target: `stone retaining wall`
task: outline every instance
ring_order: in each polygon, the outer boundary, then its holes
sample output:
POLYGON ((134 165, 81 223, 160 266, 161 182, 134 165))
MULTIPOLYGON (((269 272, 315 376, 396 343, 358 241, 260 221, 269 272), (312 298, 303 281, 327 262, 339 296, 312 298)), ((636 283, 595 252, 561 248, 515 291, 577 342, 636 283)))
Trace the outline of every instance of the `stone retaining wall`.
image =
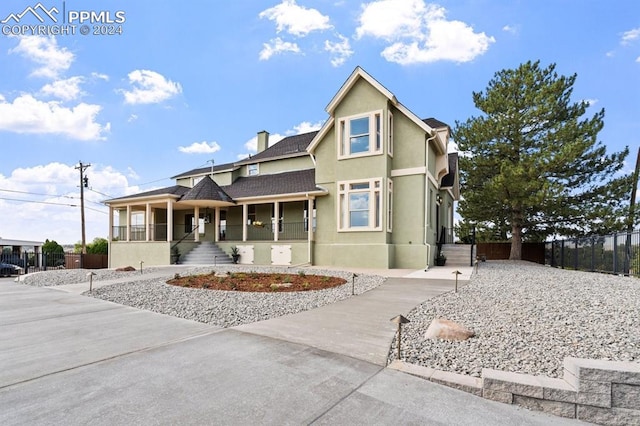
POLYGON ((604 425, 640 425, 640 363, 607 361, 576 358, 564 358, 564 377, 560 379, 486 369, 482 369, 482 379, 396 361, 392 362, 388 367, 441 384, 478 395, 490 400, 517 405, 530 409, 604 425))

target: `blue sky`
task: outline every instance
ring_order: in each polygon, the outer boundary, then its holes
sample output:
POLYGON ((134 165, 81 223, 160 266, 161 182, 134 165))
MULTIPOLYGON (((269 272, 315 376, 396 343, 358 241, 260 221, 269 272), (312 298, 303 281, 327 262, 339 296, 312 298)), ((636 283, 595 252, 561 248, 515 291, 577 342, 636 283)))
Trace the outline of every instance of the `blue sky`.
POLYGON ((427 2, 419 0, 342 1, 338 0, 291 0, 216 2, 113 1, 66 0, 21 1, 5 0, 0 4, 0 29, 0 237, 33 240, 54 239, 62 244, 80 241, 79 183, 78 162, 88 163, 87 240, 108 235, 108 214, 102 200, 173 184, 169 177, 214 160, 216 164, 230 162, 254 152, 256 132, 269 130, 272 142, 284 136, 317 129, 327 117, 325 107, 355 67, 361 66, 396 95, 401 102, 422 118, 433 117, 452 125, 479 113, 472 103, 472 91, 483 91, 495 72, 535 59, 545 66, 554 62, 562 75, 578 74, 573 97, 592 102, 589 114, 605 108, 605 127, 599 138, 612 152, 630 146, 627 170, 632 170, 640 140, 640 10, 635 0, 613 1, 576 0, 504 1, 474 0, 427 2), (49 32, 68 24, 67 34, 32 36, 28 25, 45 25, 49 32), (118 32, 122 34, 98 35, 93 31, 118 32), (89 34, 81 34, 81 25, 88 25, 89 34))

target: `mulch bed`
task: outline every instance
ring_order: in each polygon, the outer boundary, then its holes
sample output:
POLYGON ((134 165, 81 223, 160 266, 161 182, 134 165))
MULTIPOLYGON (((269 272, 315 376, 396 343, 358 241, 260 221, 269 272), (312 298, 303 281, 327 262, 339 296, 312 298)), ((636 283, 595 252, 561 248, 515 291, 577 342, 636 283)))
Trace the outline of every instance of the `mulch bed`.
POLYGON ((330 276, 298 274, 243 272, 229 273, 222 275, 217 275, 213 272, 208 274, 180 277, 177 273, 174 279, 167 281, 168 284, 184 287, 215 290, 257 292, 290 292, 320 290, 335 287, 346 283, 345 279, 330 276))

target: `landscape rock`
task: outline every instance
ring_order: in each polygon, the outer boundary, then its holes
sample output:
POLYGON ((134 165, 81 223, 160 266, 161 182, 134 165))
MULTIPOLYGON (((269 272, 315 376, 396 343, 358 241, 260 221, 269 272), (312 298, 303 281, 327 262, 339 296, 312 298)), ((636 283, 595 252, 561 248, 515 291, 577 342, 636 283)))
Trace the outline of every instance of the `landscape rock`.
POLYGON ((425 334, 425 339, 459 340, 458 341, 469 339, 475 335, 473 331, 453 321, 442 318, 436 318, 430 324, 425 334))

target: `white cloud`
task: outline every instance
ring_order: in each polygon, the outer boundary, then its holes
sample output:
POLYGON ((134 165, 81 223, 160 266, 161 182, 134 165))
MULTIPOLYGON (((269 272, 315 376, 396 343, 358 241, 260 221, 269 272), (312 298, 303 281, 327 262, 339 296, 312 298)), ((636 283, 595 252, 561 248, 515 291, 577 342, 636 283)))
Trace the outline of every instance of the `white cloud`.
POLYGON ((129 118, 128 117, 127 122, 131 122, 129 123, 136 121, 138 119, 138 115, 134 114, 131 114, 129 118))
POLYGON ((353 50, 351 48, 349 40, 345 37, 341 35, 337 35, 340 40, 341 41, 335 42, 326 39, 324 49, 332 54, 331 64, 335 67, 343 65, 346 60, 353 54, 353 50))
POLYGON ((333 28, 329 22, 329 17, 324 15, 315 9, 302 7, 296 4, 295 0, 283 0, 282 3, 263 11, 259 14, 259 18, 266 18, 276 23, 276 31, 279 33, 283 31, 295 36, 305 36, 314 31, 320 31, 333 28))
POLYGON ((58 77, 62 72, 68 70, 74 59, 74 54, 63 47, 58 47, 57 40, 53 37, 31 36, 20 36, 18 45, 14 48, 9 50, 9 53, 17 53, 41 66, 32 72, 32 76, 44 77, 53 79, 58 77))
POLYGON ((293 131, 288 131, 285 133, 289 135, 292 134, 302 134, 311 132, 319 130, 322 126, 325 121, 322 120, 315 123, 307 122, 309 121, 304 121, 297 125, 293 127, 293 131))
POLYGON ((588 103, 589 106, 594 106, 598 103, 598 99, 585 99, 584 101, 588 103))
POLYGON ((267 60, 271 58, 274 54, 278 54, 286 52, 300 53, 300 49, 296 43, 284 42, 280 37, 273 39, 268 43, 263 43, 263 50, 260 52, 259 57, 260 60, 267 60))
POLYGON ((132 91, 121 90, 125 98, 125 103, 130 104, 144 104, 159 103, 183 92, 180 84, 167 79, 162 75, 154 71, 146 70, 134 70, 128 74, 129 82, 133 87, 132 91))
POLYGON ((195 142, 188 146, 180 146, 178 149, 180 152, 190 154, 209 154, 217 152, 221 149, 220 145, 216 142, 208 142, 204 141, 199 143, 195 142))
POLYGON ((91 73, 92 78, 96 79, 100 79, 105 81, 109 81, 109 76, 105 74, 94 72, 91 73))
POLYGON ((509 25, 505 25, 502 29, 502 30, 511 34, 516 34, 519 32, 517 27, 509 25))
POLYGON ((14 99, 13 102, 7 102, 5 98, 0 98, 0 129, 17 133, 48 134, 60 134, 73 139, 86 140, 104 139, 103 133, 110 131, 110 123, 103 125, 95 121, 98 114, 101 110, 101 106, 83 103, 69 108, 64 107, 55 101, 44 102, 36 99, 31 95, 23 94, 14 99))
POLYGON ((624 32, 621 39, 621 44, 623 45, 627 45, 640 38, 640 27, 624 32))
POLYGON ((456 62, 467 62, 484 53, 495 39, 483 33, 475 33, 472 27, 463 22, 445 20, 446 11, 443 7, 432 4, 427 5, 423 0, 379 0, 364 5, 356 33, 357 38, 369 36, 385 40, 391 44, 383 50, 382 55, 386 60, 404 65, 416 63, 427 63, 445 60, 456 62))
MULTIPOLYGON (((3 230, 13 230, 16 234, 2 234, 6 238, 12 238, 41 241, 52 239, 61 244, 73 244, 81 239, 79 187, 78 189, 79 171, 75 169, 76 164, 69 165, 55 162, 47 164, 16 168, 7 176, 0 174, 0 188, 31 193, 28 194, 0 191, 0 215, 3 219, 3 230), (46 221, 33 219, 46 217, 46 221)), ((96 237, 106 238, 108 234, 108 209, 100 203, 106 198, 104 194, 109 194, 115 197, 140 192, 140 187, 130 185, 126 175, 110 167, 94 164, 86 170, 89 181, 89 188, 85 189, 85 213, 87 242, 91 242, 96 237)))
MULTIPOLYGON (((255 154, 257 151, 257 136, 253 137, 244 144, 245 149, 251 153, 251 154, 255 154)), ((269 134, 269 146, 271 146, 283 139, 286 136, 279 134, 269 134)), ((249 154, 241 154, 237 157, 246 156, 242 158, 245 158, 249 154)))
POLYGON ((55 97, 64 101, 70 101, 76 99, 85 94, 80 88, 80 84, 84 83, 84 78, 80 76, 75 76, 67 79, 59 80, 53 82, 45 85, 40 91, 45 95, 55 97))

